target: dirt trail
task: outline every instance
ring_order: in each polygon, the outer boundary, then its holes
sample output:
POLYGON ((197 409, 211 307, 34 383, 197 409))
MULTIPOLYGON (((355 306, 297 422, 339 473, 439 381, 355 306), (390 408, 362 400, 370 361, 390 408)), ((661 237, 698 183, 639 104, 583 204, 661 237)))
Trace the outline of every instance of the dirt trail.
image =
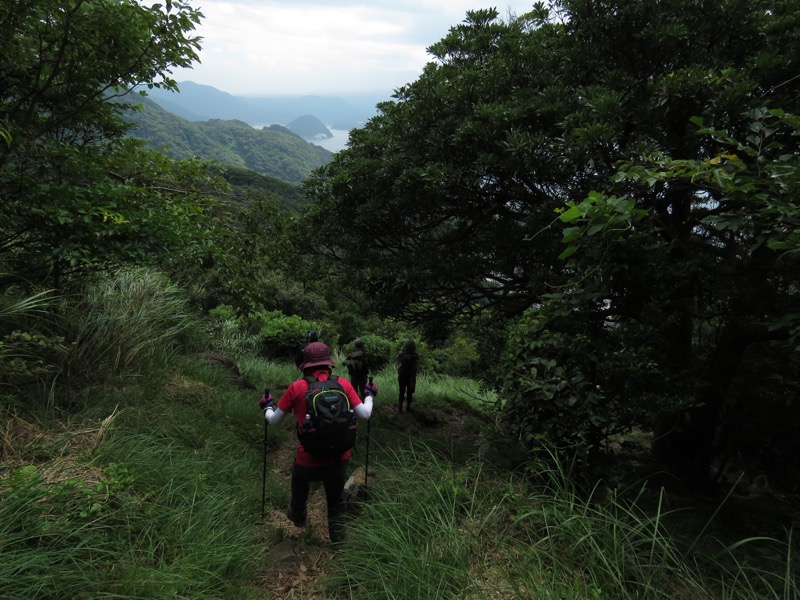
MULTIPOLYGON (((264 560, 264 568, 257 578, 257 584, 263 598, 294 598, 306 600, 319 600, 331 597, 329 592, 323 594, 323 583, 333 570, 332 560, 336 557, 328 535, 326 506, 324 491, 320 485, 313 485, 308 504, 308 524, 301 528, 295 527, 285 515, 287 506, 267 506, 261 527, 265 543, 278 537, 281 541, 269 549, 264 560)), ((282 445, 268 454, 268 467, 276 479, 283 482, 288 490, 290 486, 290 469, 296 449, 293 437, 289 437, 282 445)), ((446 424, 435 426, 436 434, 448 439, 462 438, 471 435, 465 431, 464 418, 449 418, 446 424)), ((427 427, 425 412, 398 414, 395 406, 381 406, 381 418, 412 420, 417 427, 427 427)), ((363 482, 363 467, 350 467, 350 474, 356 479, 356 483, 363 482)), ((371 465, 369 472, 370 487, 379 481, 371 465)), ((366 430, 362 423, 359 434, 362 438, 358 444, 365 442, 366 430)), ((376 443, 376 430, 373 425, 371 444, 376 443)), ((285 421, 278 427, 293 427, 285 421)))
MULTIPOLYGON (((303 528, 295 527, 286 516, 286 506, 267 506, 262 527, 265 540, 275 539, 276 535, 281 541, 269 550, 264 560, 265 568, 258 578, 258 586, 263 592, 263 598, 299 598, 311 600, 328 597, 322 594, 320 582, 327 573, 326 569, 334 556, 328 537, 325 498, 322 488, 314 486, 310 495, 308 506, 308 524, 303 528)), ((287 490, 290 486, 290 470, 296 447, 291 438, 268 455, 268 466, 275 478, 284 482, 287 490)))

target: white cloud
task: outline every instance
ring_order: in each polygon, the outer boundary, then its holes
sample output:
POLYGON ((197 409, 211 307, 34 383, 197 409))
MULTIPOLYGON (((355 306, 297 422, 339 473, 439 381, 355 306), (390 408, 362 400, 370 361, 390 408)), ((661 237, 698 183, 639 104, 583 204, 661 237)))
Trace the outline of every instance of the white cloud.
MULTIPOLYGON (((337 93, 352 91, 391 91, 416 79, 430 58, 425 49, 445 36, 448 29, 464 20, 466 11, 484 6, 462 0, 326 1, 207 0, 196 5, 205 16, 197 32, 203 39, 200 63, 190 70, 177 70, 174 74, 177 80, 190 80, 238 95, 337 93)), ((528 11, 532 2, 516 2, 516 12, 528 11)), ((503 5, 495 4, 503 16, 508 11, 503 5)))

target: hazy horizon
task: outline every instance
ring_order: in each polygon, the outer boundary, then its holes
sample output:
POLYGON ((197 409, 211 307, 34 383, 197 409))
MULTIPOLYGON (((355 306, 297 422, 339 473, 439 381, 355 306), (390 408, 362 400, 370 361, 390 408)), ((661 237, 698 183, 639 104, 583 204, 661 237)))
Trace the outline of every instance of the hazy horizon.
POLYGON ((202 7, 203 18, 195 31, 202 39, 199 60, 190 67, 174 69, 175 79, 189 79, 239 95, 258 97, 266 95, 317 95, 326 89, 339 96, 349 91, 392 90, 417 80, 427 63, 433 59, 426 50, 447 35, 450 29, 463 23, 468 11, 495 6, 503 19, 510 13, 522 14, 531 10, 533 3, 529 0, 508 0, 500 3, 469 0, 384 0, 377 2, 354 0, 325 2, 301 0, 204 0, 202 7))

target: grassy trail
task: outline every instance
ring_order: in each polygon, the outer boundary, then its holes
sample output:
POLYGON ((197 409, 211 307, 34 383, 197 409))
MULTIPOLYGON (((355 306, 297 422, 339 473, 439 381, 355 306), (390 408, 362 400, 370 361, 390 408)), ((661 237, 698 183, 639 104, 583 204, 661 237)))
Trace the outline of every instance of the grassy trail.
MULTIPOLYGON (((511 470, 495 461, 509 450, 481 435, 485 421, 474 382, 421 377, 413 414, 397 414, 393 373, 378 374, 379 395, 370 428, 369 499, 350 521, 346 547, 332 553, 327 537, 324 501, 320 490, 311 495, 309 526, 298 530, 283 516, 289 500, 289 469, 296 444, 290 420, 268 431, 265 519, 261 519, 264 427, 256 390, 239 390, 224 372, 188 358, 163 375, 127 386, 90 389, 81 410, 61 413, 49 406, 3 404, 1 427, 3 462, 0 466, 0 585, 4 600, 72 600, 76 598, 246 600, 274 598, 406 599, 410 600, 547 599, 794 599, 798 595, 797 546, 792 527, 760 537, 726 538, 731 530, 698 518, 699 512, 674 505, 660 490, 648 488, 579 487, 559 462, 529 460, 523 469, 511 470)), ((254 361, 240 365, 250 380, 278 395, 298 375, 294 366, 254 361)), ((366 426, 363 422, 350 472, 355 472, 366 463, 366 426)))
MULTIPOLYGON (((336 559, 337 553, 331 549, 327 531, 326 504, 322 488, 315 485, 309 499, 309 524, 303 528, 297 528, 285 517, 286 505, 268 503, 260 533, 267 542, 273 544, 267 551, 256 579, 261 599, 295 597, 313 600, 329 598, 331 581, 337 570, 336 559)), ((413 443, 414 438, 423 438, 433 446, 446 447, 457 442, 462 450, 468 446, 475 446, 479 440, 478 430, 467 430, 465 415, 455 413, 445 420, 421 401, 415 412, 398 414, 396 406, 386 401, 377 407, 369 426, 369 473, 367 481, 367 494, 376 492, 382 488, 385 479, 384 460, 395 455, 401 448, 413 443)), ((278 426, 282 431, 270 432, 281 436, 280 446, 270 448, 267 463, 270 474, 288 490, 290 483, 289 467, 293 459, 296 445, 293 436, 293 424, 285 421, 278 426)), ((354 494, 359 496, 363 493, 364 473, 367 460, 367 424, 362 422, 359 427, 359 441, 350 464, 354 494)), ((354 496, 349 506, 349 518, 356 521, 363 509, 360 498, 354 496)))

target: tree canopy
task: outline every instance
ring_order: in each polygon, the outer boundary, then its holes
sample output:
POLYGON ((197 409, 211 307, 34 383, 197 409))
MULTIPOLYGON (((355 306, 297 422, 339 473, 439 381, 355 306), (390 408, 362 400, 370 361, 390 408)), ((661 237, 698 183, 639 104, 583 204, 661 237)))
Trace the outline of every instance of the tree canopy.
POLYGON ((316 201, 309 228, 326 227, 330 243, 319 245, 368 294, 378 312, 434 322, 487 311, 515 319, 498 382, 520 439, 529 447, 542 439, 597 448, 613 433, 637 423, 655 427, 663 456, 705 481, 714 456, 729 451, 713 443, 734 437, 733 405, 750 400, 736 396, 734 382, 752 344, 787 341, 796 332, 797 280, 794 116, 798 113, 799 3, 739 0, 681 0, 676 2, 563 0, 502 22, 496 10, 473 11, 429 50, 434 59, 418 80, 396 91, 395 101, 380 105, 381 114, 351 136, 351 144, 308 182, 309 192, 316 201))
POLYGON ((38 0, 26 2, 0 1, 0 126, 4 133, 0 151, 0 256, 5 274, 25 276, 28 280, 59 285, 68 274, 101 268, 122 260, 139 260, 167 249, 191 251, 205 240, 196 224, 203 217, 205 192, 216 184, 197 163, 174 164, 156 153, 144 151, 141 144, 122 140, 128 125, 118 114, 126 106, 116 100, 140 85, 175 88, 170 69, 191 64, 197 57, 200 40, 191 34, 202 14, 181 1, 147 7, 133 0, 38 0))

